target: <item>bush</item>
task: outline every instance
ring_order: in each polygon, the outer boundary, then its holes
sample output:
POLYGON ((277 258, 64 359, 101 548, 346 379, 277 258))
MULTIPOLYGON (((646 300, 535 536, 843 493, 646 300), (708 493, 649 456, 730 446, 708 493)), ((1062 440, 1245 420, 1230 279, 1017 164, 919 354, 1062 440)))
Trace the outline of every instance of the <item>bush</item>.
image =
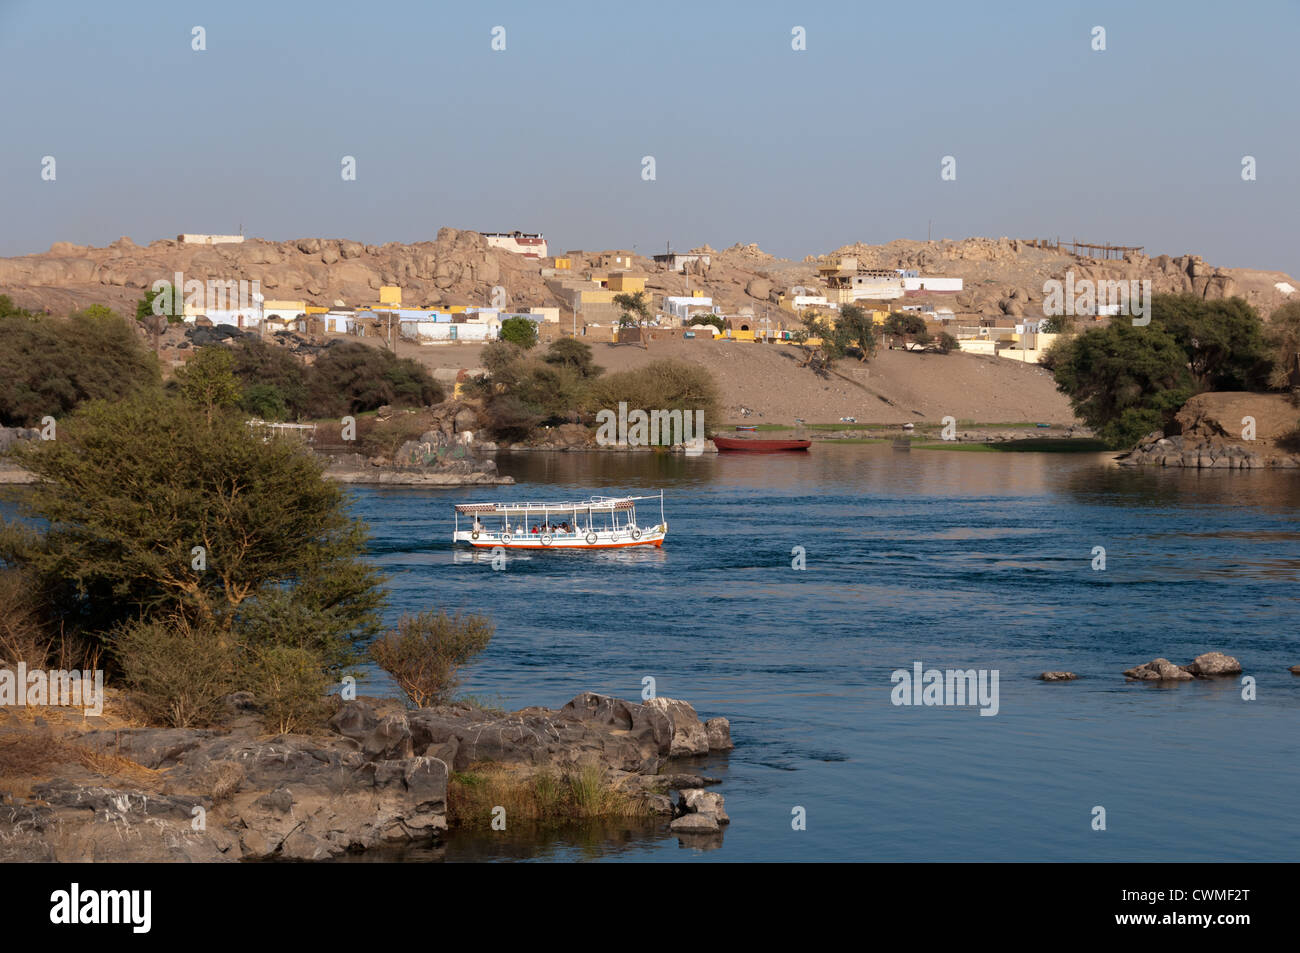
POLYGON ((594 364, 591 346, 574 338, 560 338, 551 343, 542 360, 546 363, 570 368, 583 378, 588 379, 597 377, 603 372, 602 368, 594 364))
POLYGON ((445 611, 420 613, 414 616, 403 615, 396 628, 372 643, 370 653, 377 665, 390 674, 416 707, 425 707, 446 701, 459 682, 456 669, 486 649, 494 633, 494 625, 488 617, 479 615, 449 616, 445 611))
MULTIPOLYGON (((277 393, 286 408, 288 418, 297 419, 307 412, 307 384, 308 370, 291 352, 252 336, 244 336, 231 348, 234 359, 234 373, 244 387, 245 395, 243 406, 250 413, 256 412, 250 404, 254 400, 252 393, 254 388, 268 388, 265 394, 277 393)), ((266 406, 268 399, 274 407, 275 397, 262 398, 261 406, 266 406)), ((263 419, 284 419, 267 417, 263 415, 263 419)))
POLYGON ((957 338, 948 332, 944 331, 937 336, 935 347, 938 352, 943 354, 947 354, 960 349, 960 344, 957 338))
POLYGON ((267 727, 281 734, 291 733, 322 719, 328 708, 326 693, 329 682, 319 658, 308 649, 283 645, 273 645, 252 651, 251 687, 261 708, 267 727))
POLYGON ((274 422, 285 421, 289 415, 289 409, 283 394, 275 385, 259 383, 246 387, 239 405, 241 409, 259 419, 274 422))
POLYGON ((110 643, 132 698, 149 720, 181 728, 209 723, 220 710, 221 698, 237 688, 233 675, 234 652, 217 627, 210 624, 191 623, 182 613, 153 620, 135 621, 116 631, 110 643))
POLYGON ((107 309, 90 309, 66 319, 31 317, 8 307, 9 314, 0 316, 0 401, 0 426, 36 426, 44 416, 62 417, 86 401, 117 398, 160 387, 161 378, 156 360, 122 318, 107 309))
POLYGON ((31 595, 31 582, 15 569, 0 570, 0 665, 12 667, 23 661, 30 668, 45 668, 50 656, 54 640, 45 627, 31 595))
POLYGON ((335 342, 318 357, 308 378, 308 413, 317 418, 337 417, 376 409, 383 405, 424 406, 442 402, 444 395, 442 389, 422 365, 410 359, 398 359, 389 351, 357 342, 335 342))
POLYGON ((706 421, 715 417, 718 400, 717 386, 706 369, 694 363, 670 359, 661 359, 649 363, 645 367, 603 376, 592 383, 587 409, 616 409, 621 401, 625 401, 630 409, 657 410, 703 410, 706 421))
POLYGON ((525 350, 529 350, 535 346, 538 340, 536 323, 529 319, 521 317, 511 317, 502 322, 499 334, 501 340, 515 345, 525 350))
POLYGON ((219 409, 233 407, 239 404, 242 396, 239 383, 234 373, 234 358, 229 350, 219 345, 199 348, 175 374, 181 395, 189 402, 203 409, 209 418, 219 409))

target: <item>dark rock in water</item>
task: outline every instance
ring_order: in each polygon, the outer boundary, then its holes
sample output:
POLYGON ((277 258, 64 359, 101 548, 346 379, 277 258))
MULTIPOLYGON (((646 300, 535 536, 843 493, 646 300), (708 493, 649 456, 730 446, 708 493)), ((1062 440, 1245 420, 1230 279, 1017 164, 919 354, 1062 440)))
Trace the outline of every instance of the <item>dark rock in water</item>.
POLYGON ((1242 673, 1242 667, 1235 658, 1216 651, 1198 655, 1193 662, 1183 668, 1192 675, 1200 678, 1233 676, 1242 673))
POLYGON ((719 832, 720 826, 718 819, 709 814, 692 813, 675 818, 670 824, 670 829, 675 832, 703 833, 719 832))
POLYGON ((1195 677, 1164 658, 1157 658, 1152 661, 1125 671, 1124 673, 1128 678, 1136 680, 1163 681, 1180 681, 1191 680, 1195 677))
POLYGON ((684 815, 696 814, 711 817, 720 825, 729 824, 729 818, 725 811, 725 798, 720 794, 699 789, 684 789, 679 792, 679 799, 678 808, 680 813, 684 815))
POLYGON ((1289 671, 1293 674, 1300 675, 1300 665, 1295 665, 1290 667, 1289 671))
POLYGON ((1040 674, 1037 678, 1044 681, 1050 682, 1076 680, 1079 677, 1074 673, 1066 671, 1048 671, 1040 674))
POLYGON ((1126 676, 1134 680, 1185 681, 1200 678, 1227 677, 1242 673, 1242 669, 1239 663, 1234 657, 1215 651, 1197 656, 1195 660, 1187 665, 1179 666, 1175 665, 1165 658, 1157 658, 1150 662, 1125 671, 1126 676))

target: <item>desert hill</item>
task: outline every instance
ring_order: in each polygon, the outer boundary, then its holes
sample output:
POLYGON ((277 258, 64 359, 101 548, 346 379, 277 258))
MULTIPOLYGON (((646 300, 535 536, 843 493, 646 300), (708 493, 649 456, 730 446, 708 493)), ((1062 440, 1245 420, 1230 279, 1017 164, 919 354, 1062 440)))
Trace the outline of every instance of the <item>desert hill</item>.
MULTIPOLYGON (((48 252, 0 260, 0 290, 22 307, 61 313, 98 302, 130 313, 146 288, 181 271, 185 278, 259 281, 266 298, 300 300, 322 306, 373 304, 381 285, 402 285, 404 302, 410 306, 487 304, 494 286, 506 288, 508 307, 559 306, 563 303, 548 286, 542 263, 491 247, 478 232, 443 227, 431 243, 368 245, 344 239, 307 238, 283 242, 250 239, 241 244, 197 245, 162 239, 143 247, 124 237, 103 248, 56 243, 48 252)), ((970 238, 958 241, 896 241, 877 246, 853 244, 829 253, 855 256, 867 267, 920 269, 921 273, 964 278, 964 291, 955 296, 933 296, 960 314, 983 318, 1030 315, 1041 308, 1043 282, 1073 270, 1076 279, 1113 280, 1152 279, 1154 292, 1186 291, 1213 298, 1241 295, 1267 316, 1300 284, 1283 273, 1214 267, 1195 255, 1149 257, 1135 252, 1120 260, 1100 260, 1037 247, 1015 239, 970 238)), ((702 289, 727 311, 748 306, 777 318, 775 298, 795 286, 819 289, 816 256, 798 262, 773 257, 754 245, 736 245, 721 251, 701 247, 712 256, 708 267, 698 262, 685 273, 672 272, 645 256, 633 256, 633 265, 648 275, 647 288, 654 294, 683 294, 702 289)), ((609 253, 573 252, 571 274, 577 277, 606 263, 609 253)))

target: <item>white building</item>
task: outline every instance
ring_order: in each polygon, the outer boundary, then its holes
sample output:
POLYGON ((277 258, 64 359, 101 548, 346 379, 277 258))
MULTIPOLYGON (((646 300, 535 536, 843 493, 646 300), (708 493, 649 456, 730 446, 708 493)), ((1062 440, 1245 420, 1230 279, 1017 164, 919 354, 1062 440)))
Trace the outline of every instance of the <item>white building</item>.
POLYGON ((542 233, 526 233, 519 231, 482 233, 490 247, 499 248, 531 258, 544 258, 548 256, 547 243, 542 233))
POLYGON ((245 239, 243 235, 217 235, 185 233, 177 236, 177 240, 183 244, 201 244, 206 245, 243 243, 245 239))
POLYGON ((904 292, 909 294, 918 293, 956 293, 963 291, 963 279, 959 278, 924 276, 906 276, 902 279, 904 292))
POLYGON ((704 311, 715 313, 711 297, 671 296, 665 296, 664 301, 664 311, 671 316, 680 320, 685 320, 690 314, 704 311))

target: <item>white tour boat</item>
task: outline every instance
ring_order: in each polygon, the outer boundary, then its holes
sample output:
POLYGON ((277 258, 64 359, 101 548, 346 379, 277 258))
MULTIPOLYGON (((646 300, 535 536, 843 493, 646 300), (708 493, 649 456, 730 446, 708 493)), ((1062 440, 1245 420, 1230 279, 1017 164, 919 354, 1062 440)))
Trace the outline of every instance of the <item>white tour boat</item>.
POLYGON ((663 492, 657 497, 596 497, 578 502, 471 503, 454 505, 455 525, 453 541, 480 548, 541 549, 596 549, 647 546, 661 547, 668 529, 663 513, 663 492), (638 523, 635 509, 637 502, 656 499, 660 506, 660 521, 654 526, 643 526, 638 523), (460 522, 461 517, 467 517, 470 525, 462 530, 460 522))

